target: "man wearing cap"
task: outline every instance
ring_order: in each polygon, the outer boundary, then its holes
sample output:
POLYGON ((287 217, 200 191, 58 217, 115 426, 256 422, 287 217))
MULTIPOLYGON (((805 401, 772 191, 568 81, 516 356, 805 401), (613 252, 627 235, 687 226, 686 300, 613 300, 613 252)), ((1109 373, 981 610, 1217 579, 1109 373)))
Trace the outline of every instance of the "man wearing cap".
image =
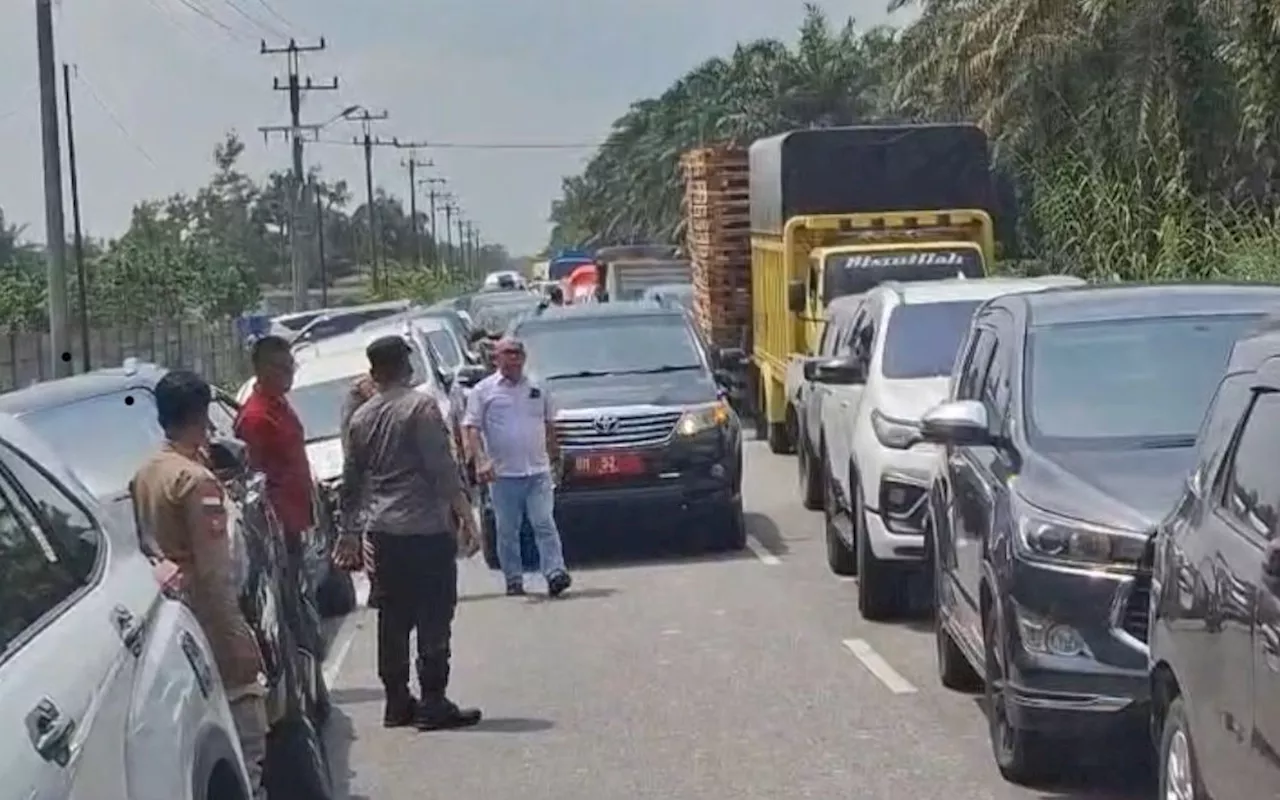
POLYGON ((497 372, 478 383, 470 395, 464 417, 469 452, 475 460, 477 479, 491 484, 490 492, 495 516, 498 558, 504 575, 508 596, 524 595, 523 564, 520 532, 525 516, 530 522, 550 597, 561 596, 572 584, 565 566, 559 533, 554 518, 554 489, 551 463, 560 461, 554 425, 555 409, 547 391, 524 375, 525 350, 522 343, 513 338, 502 338, 494 348, 497 372))
POLYGON ((477 538, 471 507, 452 453, 450 437, 435 401, 409 387, 412 372, 409 346, 400 336, 385 336, 374 341, 366 350, 377 392, 352 413, 346 431, 340 517, 345 529, 339 543, 338 563, 359 563, 362 531, 372 538, 376 552, 374 568, 378 589, 378 670, 386 695, 384 726, 434 730, 472 726, 481 720, 479 709, 458 707, 446 695, 450 670, 451 629, 457 603, 457 563, 460 547, 470 553, 477 538), (409 638, 416 631, 417 673, 421 696, 416 700, 410 692, 409 638))

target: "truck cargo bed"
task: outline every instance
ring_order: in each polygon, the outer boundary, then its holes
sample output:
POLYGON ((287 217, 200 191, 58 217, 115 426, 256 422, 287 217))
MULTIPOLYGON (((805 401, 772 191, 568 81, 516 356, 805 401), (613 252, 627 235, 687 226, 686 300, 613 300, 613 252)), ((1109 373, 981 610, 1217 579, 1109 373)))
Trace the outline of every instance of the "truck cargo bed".
POLYGON ((863 126, 792 131, 756 141, 749 149, 749 187, 751 231, 779 235, 788 219, 801 215, 974 209, 994 214, 995 196, 987 138, 982 129, 970 124, 863 126))

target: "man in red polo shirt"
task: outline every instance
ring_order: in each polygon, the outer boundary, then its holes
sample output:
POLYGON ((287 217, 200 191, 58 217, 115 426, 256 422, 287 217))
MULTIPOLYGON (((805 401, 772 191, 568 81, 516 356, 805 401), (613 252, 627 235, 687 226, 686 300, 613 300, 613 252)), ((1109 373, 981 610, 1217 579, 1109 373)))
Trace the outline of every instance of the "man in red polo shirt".
MULTIPOLYGON (((289 343, 279 336, 267 336, 256 341, 250 354, 256 381, 253 390, 242 406, 235 424, 236 435, 247 445, 251 466, 265 475, 268 498, 283 529, 285 540, 287 582, 290 589, 303 585, 299 577, 303 567, 303 534, 314 525, 313 482, 305 447, 305 435, 301 422, 286 396, 292 388, 296 366, 289 343)), ((318 636, 318 621, 310 619, 312 615, 299 608, 295 620, 306 628, 316 627, 317 631, 305 630, 299 631, 305 641, 313 641, 318 636)))

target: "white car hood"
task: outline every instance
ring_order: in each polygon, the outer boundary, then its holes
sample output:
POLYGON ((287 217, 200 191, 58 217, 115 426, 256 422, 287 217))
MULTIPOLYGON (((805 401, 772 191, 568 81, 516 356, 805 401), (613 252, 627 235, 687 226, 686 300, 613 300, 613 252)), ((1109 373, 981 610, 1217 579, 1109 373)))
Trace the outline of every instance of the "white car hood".
POLYGON ((341 476, 343 467, 343 457, 342 442, 340 438, 335 438, 313 442, 306 445, 306 452, 314 480, 321 482, 332 480, 341 476))
POLYGON ((919 421, 927 411, 946 400, 948 395, 950 378, 945 376, 931 378, 896 380, 885 380, 880 384, 876 406, 881 413, 889 417, 906 421, 919 421))

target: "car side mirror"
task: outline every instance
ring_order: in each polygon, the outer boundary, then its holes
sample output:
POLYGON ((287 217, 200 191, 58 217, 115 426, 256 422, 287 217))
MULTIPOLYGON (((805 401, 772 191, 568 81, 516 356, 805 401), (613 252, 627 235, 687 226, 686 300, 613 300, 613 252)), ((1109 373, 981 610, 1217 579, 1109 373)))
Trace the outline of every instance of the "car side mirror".
POLYGON ((218 477, 228 479, 241 477, 249 471, 249 463, 247 447, 244 443, 238 440, 229 438, 218 438, 210 442, 208 449, 209 465, 218 477))
POLYGON ((801 280, 793 280, 788 283, 788 308, 790 312, 799 314, 805 313, 807 306, 807 287, 805 281, 801 280))
POLYGON ((742 348, 732 347, 728 347, 716 349, 714 361, 717 367, 730 370, 744 368, 748 363, 749 359, 746 353, 742 348))
POLYGON ((955 400, 942 403, 926 412, 921 420, 920 433, 922 441, 935 444, 955 446, 987 446, 995 444, 995 438, 990 431, 989 415, 983 402, 972 400, 955 400))
POLYGON ((862 363, 856 360, 845 358, 822 358, 805 361, 802 368, 805 379, 814 382, 831 385, 857 385, 864 384, 866 380, 866 374, 862 363))
POLYGON ((487 377, 490 372, 481 365, 476 365, 470 364, 460 367, 457 372, 455 379, 457 383, 463 387, 468 389, 472 388, 487 377))
POLYGON ((1280 543, 1273 539, 1268 544, 1265 550, 1263 565, 1263 572, 1268 578, 1280 580, 1280 543))

